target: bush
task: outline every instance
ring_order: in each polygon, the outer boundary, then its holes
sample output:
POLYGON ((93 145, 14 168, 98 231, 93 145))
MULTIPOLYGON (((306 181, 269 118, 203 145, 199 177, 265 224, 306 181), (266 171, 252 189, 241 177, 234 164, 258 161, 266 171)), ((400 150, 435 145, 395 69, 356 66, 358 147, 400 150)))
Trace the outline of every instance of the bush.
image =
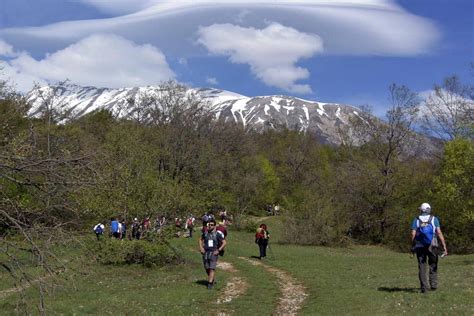
POLYGON ((98 242, 93 246, 97 261, 103 264, 121 265, 122 264, 141 264, 147 267, 160 267, 173 264, 182 263, 183 259, 181 253, 166 242, 152 242, 145 240, 131 240, 106 239, 98 242))
POLYGON ((258 225, 257 221, 252 219, 245 215, 241 216, 235 216, 231 226, 230 227, 234 230, 255 233, 258 226, 258 225))

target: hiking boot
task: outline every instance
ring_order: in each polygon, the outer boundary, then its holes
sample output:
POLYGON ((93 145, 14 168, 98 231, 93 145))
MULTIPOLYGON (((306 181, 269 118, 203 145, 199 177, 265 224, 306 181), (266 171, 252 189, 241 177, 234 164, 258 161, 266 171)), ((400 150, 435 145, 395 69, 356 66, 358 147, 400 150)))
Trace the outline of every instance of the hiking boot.
POLYGON ((211 290, 213 287, 213 283, 208 283, 207 288, 209 290, 211 290))
POLYGON ((436 291, 437 289, 437 287, 431 287, 431 291, 436 291))
POLYGON ((427 294, 427 293, 426 289, 421 289, 420 293, 423 294, 427 294))

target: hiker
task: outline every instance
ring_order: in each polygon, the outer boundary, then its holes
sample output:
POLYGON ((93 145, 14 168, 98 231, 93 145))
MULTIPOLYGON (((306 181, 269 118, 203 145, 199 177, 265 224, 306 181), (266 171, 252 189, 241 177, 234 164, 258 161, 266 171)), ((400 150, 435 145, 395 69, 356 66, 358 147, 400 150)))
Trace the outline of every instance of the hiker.
POLYGON ((215 271, 217 263, 219 253, 225 248, 226 244, 226 240, 221 236, 223 235, 217 233, 215 220, 209 220, 207 227, 208 227, 207 231, 203 232, 201 237, 199 240, 199 249, 203 257, 203 261, 204 267, 208 276, 208 284, 207 288, 212 289, 215 283, 215 271))
POLYGON ((189 233, 188 238, 192 238, 192 235, 194 228, 195 219, 193 215, 191 215, 187 220, 186 222, 185 229, 187 229, 189 233))
POLYGON ((227 231, 225 222, 221 221, 222 222, 219 222, 216 228, 217 231, 221 233, 224 237, 225 239, 227 236, 227 231))
POLYGON ((266 249, 267 249, 270 236, 269 232, 267 228, 266 224, 261 224, 257 230, 255 237, 255 243, 257 243, 259 247, 259 256, 260 260, 265 257, 266 257, 266 249))
POLYGON ((116 218, 112 217, 111 220, 110 227, 110 231, 111 235, 115 238, 120 239, 121 235, 120 234, 119 226, 119 222, 116 218))
MULTIPOLYGON (((228 233, 227 232, 226 226, 225 222, 221 222, 223 221, 219 222, 216 228, 217 233, 220 234, 223 239, 226 239, 228 233)), ((219 254, 220 256, 224 256, 224 249, 219 252, 219 254)))
POLYGON ((134 239, 139 240, 141 236, 141 225, 138 219, 139 218, 134 218, 131 229, 132 235, 132 239, 134 239))
POLYGON ((161 216, 160 224, 160 228, 163 228, 166 224, 167 222, 165 216, 163 216, 165 215, 161 216))
POLYGON ((121 222, 121 238, 122 240, 126 239, 126 222, 127 221, 123 220, 121 222))
POLYGON ((208 213, 206 213, 202 216, 201 221, 202 219, 202 232, 203 232, 207 229, 207 225, 210 220, 209 215, 208 217, 208 213))
POLYGON ((155 232, 159 232, 161 228, 161 216, 157 216, 156 220, 155 218, 154 230, 155 232))
POLYGON ((93 230, 95 233, 98 241, 99 240, 102 238, 105 227, 105 225, 101 223, 99 223, 93 227, 93 230))
POLYGON ((437 242, 438 237, 444 250, 442 256, 448 255, 448 253, 445 241, 438 218, 431 214, 431 206, 427 203, 423 203, 419 208, 421 214, 413 220, 411 230, 412 252, 416 253, 418 263, 420 287, 421 293, 426 293, 429 287, 433 291, 437 289, 438 285, 437 278, 438 254, 436 251, 437 242), (429 279, 427 274, 429 266, 429 279))
POLYGON ((150 221, 150 217, 146 217, 143 221, 142 226, 144 232, 148 231, 149 230, 151 225, 150 221))
POLYGON ((280 205, 278 204, 277 203, 274 207, 274 214, 272 215, 279 215, 280 211, 280 205))

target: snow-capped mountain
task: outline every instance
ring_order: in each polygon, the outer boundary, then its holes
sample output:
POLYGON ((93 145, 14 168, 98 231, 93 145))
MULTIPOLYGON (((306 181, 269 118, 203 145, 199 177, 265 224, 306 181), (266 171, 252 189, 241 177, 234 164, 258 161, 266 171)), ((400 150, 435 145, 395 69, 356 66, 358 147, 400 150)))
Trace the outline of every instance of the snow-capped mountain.
MULTIPOLYGON (((358 108, 348 105, 310 101, 290 96, 266 96, 248 97, 228 91, 209 88, 201 89, 188 89, 186 93, 195 95, 207 104, 215 114, 216 119, 235 122, 249 128, 260 130, 270 128, 276 128, 284 126, 291 129, 313 133, 324 143, 333 144, 341 144, 340 128, 348 127, 350 116, 358 116, 358 108)), ((99 109, 106 109, 119 116, 128 116, 130 103, 143 101, 144 96, 159 96, 161 88, 153 86, 116 89, 89 87, 84 87, 68 84, 55 87, 49 86, 30 91, 26 96, 32 106, 29 114, 33 116, 37 115, 44 100, 54 92, 55 97, 51 99, 54 107, 60 107, 64 110, 71 111, 78 117, 99 109)))

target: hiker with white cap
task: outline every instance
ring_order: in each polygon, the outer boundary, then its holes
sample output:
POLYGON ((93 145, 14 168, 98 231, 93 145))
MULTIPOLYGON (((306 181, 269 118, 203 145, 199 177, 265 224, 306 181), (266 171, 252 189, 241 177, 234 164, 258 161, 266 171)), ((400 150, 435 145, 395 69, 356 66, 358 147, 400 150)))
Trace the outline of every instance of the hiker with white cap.
POLYGON ((421 293, 426 293, 429 287, 432 290, 436 290, 438 286, 437 272, 438 266, 438 254, 440 254, 438 242, 438 237, 441 242, 443 251, 442 252, 442 256, 446 256, 448 253, 445 241, 438 218, 431 214, 431 207, 428 203, 424 203, 418 208, 421 214, 413 220, 411 230, 412 252, 416 253, 419 271, 419 277, 421 293), (427 276, 428 268, 429 266, 429 273, 427 276))
POLYGON ((132 239, 136 239, 139 240, 141 236, 141 225, 139 219, 135 217, 132 224, 131 229, 132 235, 132 239))

